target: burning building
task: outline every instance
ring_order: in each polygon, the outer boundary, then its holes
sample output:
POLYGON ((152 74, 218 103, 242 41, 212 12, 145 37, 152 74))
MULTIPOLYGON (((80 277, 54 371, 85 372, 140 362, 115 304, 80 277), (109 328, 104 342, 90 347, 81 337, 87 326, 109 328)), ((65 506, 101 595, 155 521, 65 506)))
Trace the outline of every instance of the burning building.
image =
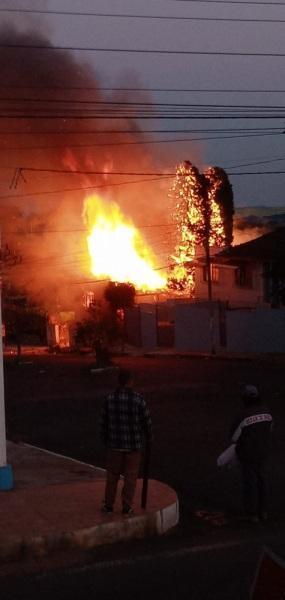
POLYGON ((164 289, 166 285, 166 277, 161 274, 154 265, 155 258, 139 232, 129 218, 125 217, 116 202, 105 201, 96 194, 85 198, 83 215, 88 231, 87 243, 91 261, 91 271, 95 278, 105 278, 112 281, 123 283, 133 283, 137 290, 146 291, 154 291, 164 289))

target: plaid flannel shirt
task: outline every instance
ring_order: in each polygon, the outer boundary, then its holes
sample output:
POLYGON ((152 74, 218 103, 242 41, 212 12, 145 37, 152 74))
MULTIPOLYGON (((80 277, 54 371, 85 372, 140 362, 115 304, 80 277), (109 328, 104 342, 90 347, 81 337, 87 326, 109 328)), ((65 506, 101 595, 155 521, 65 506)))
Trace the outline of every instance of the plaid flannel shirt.
POLYGON ((102 409, 100 426, 102 439, 108 448, 124 450, 137 450, 142 448, 144 437, 150 441, 152 434, 152 426, 150 414, 143 397, 129 388, 120 388, 107 396, 102 409))

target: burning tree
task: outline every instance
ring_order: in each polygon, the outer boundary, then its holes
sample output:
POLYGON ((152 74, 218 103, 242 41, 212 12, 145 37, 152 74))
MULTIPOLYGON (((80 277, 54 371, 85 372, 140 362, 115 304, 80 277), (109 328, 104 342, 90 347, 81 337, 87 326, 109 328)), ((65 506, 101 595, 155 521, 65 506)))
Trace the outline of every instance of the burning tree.
MULTIPOLYGON (((168 283, 169 288, 179 292, 185 292, 193 297, 195 284, 194 263, 197 245, 204 247, 208 268, 210 264, 210 246, 218 246, 223 247, 228 246, 232 243, 233 210, 233 198, 232 189, 224 170, 217 167, 211 167, 203 174, 193 165, 188 160, 178 166, 174 183, 170 191, 170 196, 175 200, 175 211, 173 217, 177 226, 178 236, 178 242, 175 255, 171 257, 173 263, 171 267, 168 283)), ((210 278, 210 271, 207 277, 210 278)))
POLYGON ((222 220, 223 231, 222 240, 222 245, 227 247, 231 246, 233 239, 233 222, 234 208, 232 187, 225 171, 219 167, 211 167, 204 173, 209 183, 209 195, 213 212, 217 206, 222 220))

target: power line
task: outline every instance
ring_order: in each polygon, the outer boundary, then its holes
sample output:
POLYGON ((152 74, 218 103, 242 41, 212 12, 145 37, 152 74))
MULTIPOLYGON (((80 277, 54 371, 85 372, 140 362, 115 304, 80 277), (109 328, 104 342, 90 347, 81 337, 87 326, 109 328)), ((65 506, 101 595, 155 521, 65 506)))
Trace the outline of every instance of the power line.
MULTIPOLYGON (((73 171, 62 169, 42 168, 32 167, 28 167, 24 166, 18 168, 23 172, 45 172, 61 174, 76 175, 106 175, 106 171, 83 171, 77 170, 73 171)), ((131 176, 145 176, 170 177, 176 177, 176 173, 164 172, 111 172, 107 174, 110 176, 120 175, 131 176)), ((264 172, 250 172, 230 173, 227 174, 231 175, 258 175, 277 174, 281 174, 285 173, 285 171, 268 171, 264 172)), ((16 168, 14 167, 4 167, 7 168, 16 168)))
MULTIPOLYGON (((243 134, 220 136, 211 136, 192 138, 179 138, 159 140, 123 142, 88 144, 68 144, 68 148, 81 148, 104 147, 115 147, 139 145, 146 145, 170 143, 176 143, 193 141, 235 139, 245 138, 260 137, 271 135, 279 135, 283 132, 278 133, 261 133, 243 134)), ((44 146, 34 146, 0 147, 0 151, 5 152, 9 150, 16 150, 18 151, 56 149, 66 149, 67 145, 46 145, 44 146)))
POLYGON ((0 130, 0 135, 73 135, 90 135, 99 134, 97 135, 105 134, 115 135, 125 134, 134 135, 158 133, 160 134, 177 133, 190 134, 205 131, 258 131, 275 131, 280 133, 284 133, 284 127, 269 127, 263 128, 258 127, 254 128, 239 128, 229 129, 231 128, 223 129, 211 129, 207 128, 206 130, 196 129, 190 128, 192 129, 140 129, 136 131, 133 129, 126 130, 114 129, 106 129, 84 130, 83 129, 70 131, 49 130, 21 131, 17 130, 11 131, 0 130))
POLYGON ((239 168, 254 165, 267 164, 280 161, 284 161, 285 160, 285 156, 283 157, 281 157, 272 159, 257 161, 246 163, 242 163, 238 165, 231 166, 228 168, 239 168))
MULTIPOLYGON (((280 110, 285 108, 284 104, 273 105, 263 104, 230 104, 204 103, 174 102, 141 101, 101 100, 88 100, 74 99, 52 98, 14 97, 0 97, 0 102, 14 102, 18 104, 26 103, 39 104, 64 104, 95 105, 97 109, 91 108, 84 108, 84 113, 91 112, 106 114, 113 112, 128 110, 147 112, 156 113, 158 110, 167 113, 175 110, 184 111, 190 109, 199 110, 203 109, 230 110, 245 110, 249 109, 260 110, 280 110)), ((56 112, 63 110, 76 113, 78 112, 83 113, 82 109, 74 107, 70 108, 55 108, 45 106, 44 108, 36 109, 40 111, 47 110, 56 112)), ((22 108, 12 108, 9 106, 8 110, 22 110, 22 108)), ((6 109, 2 107, 1 111, 6 109)))
MULTIPOLYGON (((227 112, 220 114, 205 112, 207 113, 202 113, 179 115, 153 115, 149 116, 139 115, 132 116, 132 115, 117 116, 113 115, 109 116, 104 116, 100 115, 96 116, 58 115, 30 115, 26 114, 12 115, 0 115, 0 119, 19 120, 21 119, 31 121, 43 120, 47 121, 52 120, 73 121, 110 120, 137 120, 141 119, 146 120, 226 120, 230 119, 234 120, 239 119, 284 119, 285 113, 276 114, 260 113, 251 113, 227 114, 227 112)), ((96 134, 104 132, 97 130, 96 134)), ((115 133, 124 133, 124 131, 118 131, 115 133)), ((156 131, 154 130, 148 130, 149 133, 156 131)), ((111 133, 109 130, 105 133, 111 133)), ((47 134, 52 132, 43 132, 47 134)), ((132 131, 133 134, 138 132, 132 131)), ((59 132, 63 134, 67 132, 59 132)))
MULTIPOLYGON (((36 231, 30 231, 8 230, 4 230, 4 233, 8 233, 10 234, 23 236, 30 235, 43 235, 47 234, 70 233, 84 233, 89 234, 88 230, 85 226, 85 228, 53 230, 47 229, 36 231)), ((134 227, 139 230, 142 229, 156 228, 173 227, 175 226, 174 223, 159 223, 157 224, 151 224, 145 225, 133 224, 134 227)), ((71 254, 82 254, 84 251, 79 251, 78 252, 74 252, 71 254)), ((160 238, 162 240, 165 238, 161 235, 160 238)))
MULTIPOLYGON (((89 17, 103 18, 122 19, 151 20, 189 21, 211 21, 224 22, 222 21, 231 22, 249 22, 280 23, 285 22, 285 20, 279 19, 235 18, 213 17, 197 17, 189 16, 167 15, 154 15, 132 14, 125 14, 117 13, 117 14, 90 12, 80 12, 68 11, 50 10, 50 11, 34 9, 14 9, 0 8, 0 12, 26 14, 32 14, 64 16, 89 17)), ((240 4, 257 4, 257 2, 240 2, 240 4)), ((269 4, 279 4, 274 2, 269 4)))
POLYGON ((244 2, 241 0, 169 0, 171 1, 178 2, 182 2, 210 4, 225 4, 223 5, 230 4, 252 5, 272 5, 285 6, 284 2, 273 1, 269 1, 261 2, 257 0, 248 0, 244 2))
POLYGON ((159 49, 117 48, 101 48, 91 47, 69 46, 58 46, 26 44, 5 44, 1 43, 0 48, 23 50, 27 50, 66 51, 90 52, 123 53, 157 54, 166 55, 194 55, 217 56, 243 56, 250 57, 248 56, 257 57, 284 57, 285 53, 245 52, 221 51, 200 51, 178 50, 159 49))
MULTIPOLYGON (((45 172, 62 174, 75 175, 102 175, 106 176, 106 171, 99 170, 97 171, 75 170, 48 168, 31 167, 27 166, 19 167, 22 172, 45 172)), ((117 176, 115 175, 124 176, 144 176, 148 177, 159 176, 167 177, 171 177, 175 176, 175 173, 161 172, 141 172, 117 171, 113 171, 108 173, 108 175, 117 176)), ((15 167, 0 167, 6 169, 15 169, 15 167)))
POLYGON ((233 172, 228 172, 228 175, 234 176, 238 176, 243 175, 241 176, 248 175, 276 175, 285 174, 285 171, 279 170, 281 171, 265 171, 247 172, 241 172, 237 173, 233 172))
POLYGON ((0 196, 0 200, 13 199, 19 199, 36 196, 39 197, 39 195, 48 195, 59 194, 78 191, 79 192, 104 188, 116 187, 118 186, 140 184, 150 182, 160 181, 169 179, 169 176, 164 176, 160 177, 150 178, 130 181, 116 182, 105 184, 99 185, 95 185, 84 187, 63 189, 50 191, 42 191, 32 192, 24 194, 19 195, 13 194, 8 195, 0 196))
POLYGON ((53 91, 53 90, 76 91, 116 91, 147 92, 170 92, 168 93, 177 92, 212 93, 284 93, 285 89, 262 89, 258 88, 249 90, 250 89, 227 88, 223 89, 207 88, 174 88, 152 87, 114 87, 92 86, 87 86, 45 85, 28 85, 28 86, 17 84, 12 84, 8 85, 0 84, 0 89, 48 90, 53 91))

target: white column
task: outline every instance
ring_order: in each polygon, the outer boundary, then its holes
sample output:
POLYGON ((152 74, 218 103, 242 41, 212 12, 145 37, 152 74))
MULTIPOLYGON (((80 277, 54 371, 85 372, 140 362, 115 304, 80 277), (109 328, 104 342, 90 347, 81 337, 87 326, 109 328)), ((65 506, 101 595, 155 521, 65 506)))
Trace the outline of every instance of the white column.
MULTIPOLYGON (((2 288, 2 279, 1 277, 0 286, 0 468, 6 466, 7 462, 6 443, 6 435, 5 412, 5 407, 4 384, 3 359, 3 351, 2 328, 2 308, 1 304, 2 288)), ((1 249, 1 242, 0 247, 1 249)))
MULTIPOLYGON (((6 439, 5 407, 4 382, 3 355, 3 349, 2 326, 2 273, 0 273, 0 468, 6 466, 7 462, 6 439)), ((1 251, 1 232, 0 234, 0 253, 1 251)), ((0 258, 0 265, 1 263, 1 256, 0 258)))

